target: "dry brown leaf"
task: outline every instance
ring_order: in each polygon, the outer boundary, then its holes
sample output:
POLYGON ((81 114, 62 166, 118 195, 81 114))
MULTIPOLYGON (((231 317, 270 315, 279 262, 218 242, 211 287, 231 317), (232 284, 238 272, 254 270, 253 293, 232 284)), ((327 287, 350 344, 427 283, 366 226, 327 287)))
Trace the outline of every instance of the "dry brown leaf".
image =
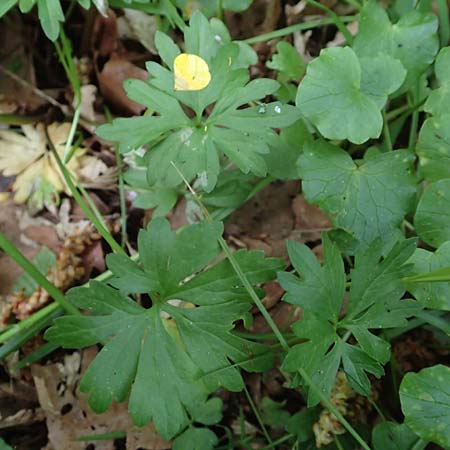
MULTIPOLYGON (((102 434, 120 431, 130 432, 130 438, 127 442, 127 450, 136 450, 140 448, 147 448, 151 450, 163 450, 171 448, 171 444, 158 437, 150 426, 143 429, 135 429, 131 423, 125 404, 114 403, 106 413, 99 415, 92 412, 87 405, 86 396, 79 391, 78 386, 82 374, 95 355, 97 350, 93 347, 85 350, 81 353, 77 352, 71 355, 66 355, 63 363, 58 363, 45 366, 33 365, 32 372, 36 387, 40 404, 46 415, 49 441, 53 450, 84 450, 90 442, 78 442, 73 439, 83 435, 102 434), (147 447, 150 442, 153 447, 147 447)), ((93 441, 96 450, 111 450, 115 449, 113 440, 93 441)))
POLYGON ((123 82, 128 79, 133 78, 143 80, 148 80, 148 73, 117 54, 114 54, 108 62, 104 65, 103 70, 99 73, 98 78, 100 89, 103 96, 114 108, 118 112, 131 115, 137 115, 141 114, 145 107, 129 99, 126 94, 123 87, 123 82))
MULTIPOLYGON (((11 189, 15 192, 14 199, 17 203, 28 203, 32 211, 38 211, 45 206, 50 207, 54 201, 54 195, 63 192, 70 196, 70 191, 58 167, 50 148, 49 140, 61 157, 63 156, 65 144, 71 127, 70 123, 53 123, 45 129, 44 124, 22 126, 23 135, 9 130, 0 131, 0 170, 6 175, 17 175, 11 189)), ((66 166, 72 173, 76 173, 80 166, 80 162, 86 150, 79 148, 66 166)))

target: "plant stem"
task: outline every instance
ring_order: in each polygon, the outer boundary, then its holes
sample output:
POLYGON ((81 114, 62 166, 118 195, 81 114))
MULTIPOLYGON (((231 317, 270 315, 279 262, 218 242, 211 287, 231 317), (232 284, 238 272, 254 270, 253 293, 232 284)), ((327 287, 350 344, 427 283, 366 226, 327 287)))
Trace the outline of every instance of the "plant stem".
POLYGON ((26 319, 13 325, 4 332, 0 334, 0 344, 5 342, 12 338, 16 335, 32 326, 39 321, 45 317, 50 315, 61 307, 59 304, 55 302, 48 305, 34 313, 26 319))
POLYGON ((446 334, 450 336, 450 322, 443 317, 436 315, 431 312, 426 310, 423 310, 415 315, 420 319, 424 320, 427 323, 440 330, 446 334))
POLYGON ((87 217, 93 224, 99 233, 110 246, 115 253, 126 255, 125 251, 123 249, 115 240, 109 231, 97 218, 85 202, 72 181, 71 175, 62 162, 54 146, 51 146, 52 151, 58 166, 74 198, 87 217))
POLYGON ((371 450, 367 443, 366 443, 358 433, 339 411, 333 403, 323 393, 313 382, 311 378, 303 368, 299 368, 299 372, 302 377, 308 385, 321 400, 322 402, 327 408, 339 421, 345 428, 362 447, 366 450, 371 450))
POLYGON ((123 248, 126 244, 127 238, 127 226, 126 207, 126 203, 125 186, 122 168, 122 159, 117 145, 114 146, 117 167, 118 169, 118 183, 120 206, 120 212, 121 234, 121 242, 123 248))
POLYGON ((449 9, 447 0, 437 0, 438 8, 439 19, 439 23, 441 46, 443 47, 448 45, 450 37, 450 30, 449 9))
POLYGON ((307 3, 327 13, 333 21, 336 26, 343 35, 345 39, 347 44, 351 46, 353 42, 353 37, 338 15, 331 9, 325 5, 315 0, 306 0, 307 3))
MULTIPOLYGON (((408 144, 408 150, 413 152, 417 139, 419 114, 419 112, 416 108, 412 114, 411 125, 408 144)), ((415 104, 416 100, 419 94, 419 90, 420 86, 418 81, 416 83, 411 94, 412 102, 410 103, 415 104)))
MULTIPOLYGON (((32 326, 37 322, 61 308, 58 303, 51 303, 31 315, 31 316, 24 320, 12 325, 6 330, 0 334, 0 344, 3 343, 12 338, 16 335, 26 330, 32 326)), ((93 279, 100 282, 105 281, 111 277, 112 277, 112 273, 109 269, 93 279)), ((131 260, 136 261, 139 259, 139 255, 137 254, 130 257, 131 260)), ((88 282, 83 286, 88 286, 90 282, 88 282)))
MULTIPOLYGON (((286 341, 278 327, 264 306, 261 300, 258 296, 234 257, 231 250, 225 240, 221 236, 219 239, 219 243, 229 261, 244 287, 274 333, 277 339, 280 343, 284 351, 288 351, 289 347, 286 341)), ((189 182, 178 168, 172 161, 171 163, 188 188, 200 207, 207 221, 212 222, 211 216, 195 191, 192 187, 189 182)))
POLYGON ((291 433, 281 437, 275 441, 274 440, 273 444, 265 446, 260 450, 265 450, 276 449, 278 445, 279 445, 295 437, 295 435, 291 433))
POLYGON ((33 278, 33 280, 46 290, 51 297, 66 311, 71 314, 80 314, 77 308, 72 305, 55 285, 48 281, 46 277, 42 275, 32 262, 30 262, 4 234, 0 232, 0 247, 18 264, 23 268, 25 272, 33 278))
POLYGON ((386 147, 388 151, 392 151, 393 150, 393 146, 390 133, 388 121, 386 116, 386 112, 387 111, 383 110, 383 132, 384 140, 386 147))
POLYGON ((244 391, 251 408, 267 441, 268 445, 269 443, 269 448, 274 448, 274 445, 272 440, 266 428, 259 411, 254 402, 245 384, 244 385, 244 391))
MULTIPOLYGON (((326 25, 335 24, 334 20, 331 18, 325 18, 312 21, 296 24, 271 32, 262 34, 260 35, 240 41, 248 44, 252 44, 256 43, 270 40, 283 37, 291 34, 298 31, 308 30, 311 29, 326 25)), ((357 16, 343 16, 339 18, 342 23, 351 22, 357 19, 357 16)))

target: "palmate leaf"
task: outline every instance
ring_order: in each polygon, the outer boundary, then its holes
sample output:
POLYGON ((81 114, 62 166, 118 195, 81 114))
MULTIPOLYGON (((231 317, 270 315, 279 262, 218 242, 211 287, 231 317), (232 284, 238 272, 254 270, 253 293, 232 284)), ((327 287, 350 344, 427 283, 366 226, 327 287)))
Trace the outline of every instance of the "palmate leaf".
POLYGON ((438 23, 437 17, 431 13, 414 10, 403 14, 398 23, 392 24, 385 10, 376 0, 370 0, 362 10, 359 22, 359 30, 353 45, 353 49, 359 57, 375 58, 379 55, 388 55, 400 61, 407 71, 407 75, 404 84, 404 88, 410 88, 413 83, 417 82, 419 78, 433 61, 439 47, 439 41, 437 33, 438 23))
POLYGON ((347 139, 354 143, 360 144, 371 138, 376 138, 381 134, 383 120, 380 110, 384 105, 389 95, 400 87, 407 73, 400 62, 387 55, 359 59, 353 50, 348 47, 337 47, 322 50, 319 57, 312 61, 307 68, 306 75, 299 86, 296 101, 298 108, 318 129, 323 136, 329 139, 347 139), (333 72, 333 77, 328 76, 333 72))
MULTIPOLYGON (((94 411, 104 412, 113 401, 124 401, 129 394, 129 410, 135 424, 143 426, 153 419, 158 432, 168 440, 185 428, 191 419, 203 411, 208 394, 221 386, 236 392, 243 388, 243 381, 238 368, 229 363, 237 363, 247 371, 264 371, 271 363, 271 355, 265 346, 248 341, 233 334, 234 321, 241 319, 246 320, 251 301, 227 259, 203 271, 219 254, 218 239, 224 229, 220 223, 192 225, 175 234, 165 219, 157 218, 150 223, 148 230, 142 230, 137 238, 141 266, 120 255, 110 255, 106 261, 114 276, 111 284, 121 290, 93 281, 85 288, 73 288, 68 297, 79 308, 91 312, 85 316, 68 316, 58 319, 45 335, 47 339, 68 348, 79 348, 101 342, 106 344, 88 368, 81 382, 81 389, 88 394, 88 401, 94 411), (148 293, 152 301, 151 309, 145 309, 127 297, 128 293, 148 293)), ((252 284, 258 284, 271 279, 282 264, 278 259, 264 259, 262 252, 242 251, 234 255, 252 284)))
MULTIPOLYGON (((295 372, 302 367, 310 376, 315 384, 325 395, 329 395, 334 384, 335 376, 341 365, 351 386, 358 392, 367 396, 370 391, 370 384, 367 373, 380 377, 384 372, 382 365, 388 361, 390 353, 389 344, 370 330, 401 326, 406 323, 406 319, 419 311, 421 307, 414 300, 401 300, 405 290, 401 279, 412 269, 404 263, 409 259, 416 246, 414 238, 397 243, 386 257, 382 258, 382 241, 375 241, 367 249, 356 256, 354 269, 351 274, 351 286, 344 316, 341 317, 346 288, 344 265, 337 246, 325 234, 323 238, 324 252, 324 261, 322 266, 317 260, 313 252, 307 246, 292 241, 288 242, 288 251, 292 264, 299 276, 283 272, 278 274, 278 280, 287 293, 282 300, 301 307, 303 311, 303 319, 294 324, 293 331, 298 337, 307 341, 291 348, 283 363, 283 369, 290 372, 295 372), (348 344, 348 338, 352 335, 356 340, 357 344, 348 344)), ((320 399, 311 389, 308 393, 308 405, 316 405, 320 399)))
POLYGON ((426 368, 417 373, 407 373, 401 383, 399 392, 402 411, 405 416, 405 424, 420 437, 426 441, 430 441, 437 444, 445 449, 450 449, 450 436, 448 432, 450 424, 450 368, 443 365, 438 365, 426 368))
MULTIPOLYGON (((417 300, 426 308, 450 311, 450 282, 422 282, 420 283, 411 283, 408 287, 408 291, 412 293, 417 300)), ((445 268, 450 267, 450 242, 446 241, 434 253, 421 248, 416 249, 409 262, 414 265, 413 274, 419 274, 431 272, 445 268)))
POLYGON ((366 248, 374 240, 381 237, 386 244, 390 244, 404 216, 413 210, 416 190, 416 181, 412 173, 413 155, 404 150, 381 154, 369 158, 362 164, 358 166, 344 150, 323 141, 308 142, 299 160, 300 171, 303 182, 303 192, 308 202, 319 205, 329 216, 335 226, 346 231, 358 240, 360 248, 366 248))
POLYGON ((160 32, 156 34, 155 44, 165 66, 152 61, 146 65, 149 75, 148 82, 130 80, 125 85, 129 97, 145 106, 159 115, 115 120, 112 124, 102 125, 98 130, 99 136, 119 143, 120 150, 124 153, 148 143, 150 148, 145 157, 148 166, 147 179, 150 185, 160 183, 167 187, 174 187, 182 182, 179 171, 189 180, 199 175, 204 182, 203 188, 209 193, 216 184, 221 166, 220 160, 225 156, 235 164, 244 173, 251 172, 258 176, 266 176, 267 167, 264 155, 269 153, 269 145, 277 136, 273 129, 287 127, 299 119, 300 113, 295 107, 278 103, 240 109, 246 104, 261 100, 279 90, 278 82, 268 79, 250 80, 247 68, 242 68, 243 54, 246 50, 240 45, 231 42, 217 34, 218 20, 209 22, 201 13, 195 12, 184 34, 186 53, 199 56, 208 64, 211 80, 205 88, 198 90, 175 90, 173 61, 181 52, 177 45, 166 35, 160 32), (192 118, 186 115, 181 105, 190 109, 192 118), (213 110, 207 116, 206 107, 213 110))

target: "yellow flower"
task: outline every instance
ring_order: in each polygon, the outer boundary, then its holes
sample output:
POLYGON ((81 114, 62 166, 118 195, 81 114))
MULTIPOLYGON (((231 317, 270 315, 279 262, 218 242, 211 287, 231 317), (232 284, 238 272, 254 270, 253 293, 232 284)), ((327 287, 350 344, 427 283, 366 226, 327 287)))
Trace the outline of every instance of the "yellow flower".
POLYGON ((211 80, 211 76, 208 65, 201 57, 192 54, 182 53, 175 58, 174 63, 174 89, 181 91, 196 91, 201 90, 207 87, 211 80))

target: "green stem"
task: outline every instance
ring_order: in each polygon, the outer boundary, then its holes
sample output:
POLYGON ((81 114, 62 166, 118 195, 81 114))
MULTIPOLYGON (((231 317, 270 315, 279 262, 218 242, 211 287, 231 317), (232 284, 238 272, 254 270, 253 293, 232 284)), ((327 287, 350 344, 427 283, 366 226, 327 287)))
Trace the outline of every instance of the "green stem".
POLYGON ((426 310, 423 310, 416 314, 417 318, 424 320, 427 323, 440 330, 446 334, 450 336, 450 322, 443 317, 436 315, 431 312, 426 310))
POLYGON ((85 202, 72 181, 71 175, 62 162, 57 152, 52 145, 52 151, 58 166, 74 198, 87 217, 93 224, 99 233, 110 246, 115 253, 126 255, 125 251, 123 249, 115 240, 109 231, 97 218, 85 202))
POLYGON ((77 100, 77 105, 75 110, 73 119, 71 125, 70 131, 66 142, 64 150, 63 157, 64 164, 68 163, 72 154, 71 151, 72 146, 75 135, 78 125, 80 117, 81 111, 81 103, 77 100))
POLYGON ((28 124, 33 124, 45 120, 45 115, 31 116, 24 116, 12 114, 0 114, 0 123, 14 126, 28 124))
POLYGON ((426 448, 428 446, 429 442, 419 438, 416 442, 411 449, 412 450, 422 450, 426 448))
MULTIPOLYGON (((268 312, 261 300, 258 296, 234 257, 232 252, 225 240, 221 236, 219 239, 219 243, 229 261, 244 287, 274 333, 277 339, 280 343, 284 351, 289 351, 289 346, 278 327, 268 312)), ((212 220, 208 211, 201 201, 199 197, 186 178, 183 174, 172 161, 171 163, 189 190, 200 207, 207 221, 211 222, 212 220)))
POLYGON ((1 344, 7 341, 23 331, 31 327, 45 317, 50 315, 57 310, 60 309, 60 305, 56 302, 48 305, 34 313, 26 319, 13 325, 4 332, 0 334, 0 344, 1 344))
POLYGON ((447 0, 437 0, 438 7, 439 21, 441 44, 442 47, 447 46, 450 38, 450 30, 449 9, 447 0))
POLYGON ((281 444, 294 438, 296 436, 293 434, 288 434, 286 435, 281 437, 275 441, 274 440, 273 444, 265 446, 260 450, 266 450, 275 449, 281 444))
POLYGON ((384 109, 383 111, 383 132, 384 140, 386 147, 388 151, 392 151, 393 150, 393 146, 388 122, 386 115, 386 111, 384 109))
POLYGON ((18 264, 23 268, 25 272, 29 275, 42 287, 46 290, 51 297, 66 311, 71 314, 80 314, 77 308, 70 303, 56 286, 49 281, 47 279, 17 248, 3 233, 0 233, 0 247, 18 264))
POLYGON ((117 145, 114 146, 115 152, 116 162, 118 170, 118 187, 119 191, 120 211, 121 235, 121 242, 123 248, 126 244, 127 238, 127 226, 126 207, 126 203, 125 186, 122 167, 122 159, 117 145))
MULTIPOLYGON (((24 320, 12 325, 6 330, 0 334, 0 344, 5 342, 22 332, 33 326, 37 322, 61 308, 58 303, 51 303, 31 315, 31 316, 24 320)), ((113 274, 109 269, 93 279, 100 282, 103 282, 111 278, 113 274)), ((131 260, 136 261, 139 259, 139 255, 137 254, 130 257, 131 260)), ((90 282, 88 282, 83 286, 88 286, 90 282)))
MULTIPOLYGON (((411 125, 408 144, 408 150, 413 152, 416 142, 417 138, 418 130, 419 110, 415 109, 412 114, 411 125)), ((419 94, 419 90, 420 86, 418 81, 413 89, 414 89, 411 95, 413 105, 417 100, 419 94)))
POLYGON ((352 426, 344 417, 335 406, 323 392, 315 385, 310 377, 304 369, 300 367, 299 372, 301 376, 305 381, 308 385, 320 399, 327 408, 339 421, 345 428, 362 447, 366 450, 372 450, 352 426))
POLYGON ((247 388, 244 383, 244 391, 251 408, 255 416, 264 435, 270 447, 268 448, 274 448, 274 444, 266 428, 259 411, 254 402, 247 388))
MULTIPOLYGON (((251 44, 262 42, 274 39, 283 37, 291 34, 295 32, 307 30, 336 23, 332 18, 325 18, 312 21, 306 22, 293 25, 271 32, 262 34, 254 37, 243 40, 244 43, 251 44)), ((343 16, 339 18, 342 23, 351 22, 357 19, 357 16, 343 16)))
POLYGON ((327 13, 333 21, 336 26, 346 39, 347 44, 351 46, 353 42, 353 37, 338 15, 331 9, 325 5, 315 0, 306 0, 307 3, 327 13))

